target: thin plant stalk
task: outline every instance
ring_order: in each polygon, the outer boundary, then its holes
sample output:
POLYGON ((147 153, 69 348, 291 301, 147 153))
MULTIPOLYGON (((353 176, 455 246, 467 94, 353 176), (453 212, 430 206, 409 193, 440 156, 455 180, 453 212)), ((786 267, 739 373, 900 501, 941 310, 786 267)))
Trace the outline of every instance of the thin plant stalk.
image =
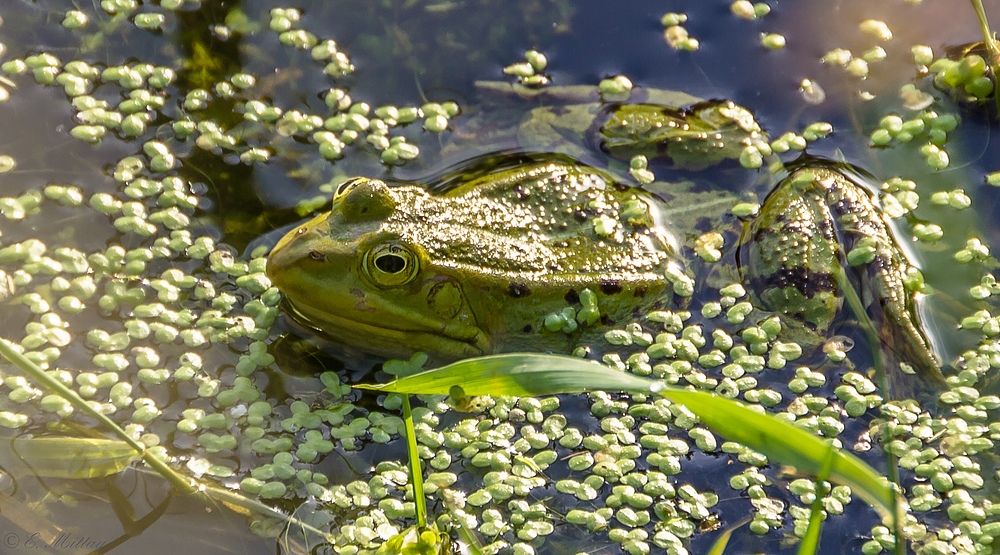
POLYGON ((816 553, 819 547, 823 520, 823 509, 822 500, 830 491, 826 481, 829 475, 833 460, 832 456, 827 456, 822 469, 814 479, 815 495, 811 508, 809 523, 798 552, 799 555, 812 555, 816 553))
POLYGON ((408 456, 410 466, 411 482, 413 487, 417 525, 422 528, 427 526, 427 511, 422 479, 422 472, 416 440, 409 399, 409 395, 402 393, 403 418, 405 426, 408 456))
MULTIPOLYGON (((857 319, 868 339, 870 345, 876 346, 882 342, 875 328, 875 324, 871 321, 857 292, 848 281, 845 271, 841 268, 837 274, 839 288, 843 294, 846 302, 857 319)), ((881 388, 884 396, 888 391, 889 381, 887 371, 883 360, 879 353, 874 353, 873 360, 877 376, 881 382, 881 388)), ((890 450, 885 450, 885 456, 887 460, 888 478, 891 483, 901 490, 896 456, 890 450)), ((893 531, 895 538, 894 555, 904 555, 905 551, 904 547, 905 543, 902 527, 902 518, 893 518, 893 531)), ((893 505, 892 514, 899 515, 898 499, 893 495, 892 500, 893 505)), ((888 440, 887 423, 883 422, 882 429, 883 437, 888 440)))
POLYGON ((970 0, 975 11, 988 55, 988 64, 993 75, 994 81, 994 100, 1000 114, 1000 95, 997 94, 996 85, 996 81, 1000 73, 1000 50, 989 25, 982 0, 970 0))

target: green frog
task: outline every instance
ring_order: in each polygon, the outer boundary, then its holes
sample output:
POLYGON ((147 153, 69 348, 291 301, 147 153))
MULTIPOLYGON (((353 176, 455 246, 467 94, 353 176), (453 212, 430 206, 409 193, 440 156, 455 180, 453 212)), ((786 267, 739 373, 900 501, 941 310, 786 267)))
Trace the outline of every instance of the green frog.
MULTIPOLYGON (((512 351, 567 353, 592 342, 614 325, 622 325, 651 310, 684 304, 695 288, 683 251, 692 231, 675 228, 693 211, 702 221, 716 222, 739 197, 730 193, 688 206, 672 206, 664 197, 634 185, 621 162, 642 155, 689 171, 733 162, 748 146, 765 150, 767 137, 747 110, 727 101, 698 101, 679 93, 651 91, 628 103, 601 102, 595 89, 581 87, 547 92, 483 83, 486 94, 512 94, 535 108, 521 111, 521 124, 511 125, 509 115, 477 120, 455 132, 477 137, 481 155, 435 178, 415 185, 360 177, 345 180, 335 191, 331 209, 296 228, 280 240, 268 257, 267 274, 283 293, 292 318, 326 336, 383 356, 404 357, 419 349, 438 362, 512 351), (507 121, 508 133, 494 124, 507 121)), ((907 274, 911 270, 870 194, 849 171, 828 163, 790 168, 744 230, 740 271, 761 305, 819 336, 825 334, 846 297, 859 319, 875 321, 892 364, 907 363, 924 375, 940 377, 937 360, 918 322, 907 274)))

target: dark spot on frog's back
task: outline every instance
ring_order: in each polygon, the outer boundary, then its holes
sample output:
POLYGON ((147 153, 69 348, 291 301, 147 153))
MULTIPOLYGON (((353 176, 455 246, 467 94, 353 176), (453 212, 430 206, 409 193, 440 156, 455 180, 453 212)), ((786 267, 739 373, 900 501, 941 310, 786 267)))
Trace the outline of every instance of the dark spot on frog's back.
POLYGON ((806 298, 810 298, 819 293, 837 291, 837 284, 834 276, 828 273, 812 272, 805 268, 797 267, 795 268, 783 268, 772 274, 754 279, 751 285, 756 289, 796 287, 806 298))
POLYGON ((611 279, 605 279, 601 281, 600 289, 604 294, 609 295, 613 295, 621 292, 623 289, 620 281, 611 279))
POLYGON ((571 289, 565 294, 564 299, 568 304, 572 305, 578 303, 580 299, 579 295, 575 289, 571 289))
POLYGON ((639 298, 644 298, 647 293, 647 288, 645 287, 637 287, 634 291, 634 297, 639 298))
POLYGON ((523 283, 511 282, 508 288, 508 294, 515 298, 521 298, 529 295, 530 291, 529 287, 523 283))

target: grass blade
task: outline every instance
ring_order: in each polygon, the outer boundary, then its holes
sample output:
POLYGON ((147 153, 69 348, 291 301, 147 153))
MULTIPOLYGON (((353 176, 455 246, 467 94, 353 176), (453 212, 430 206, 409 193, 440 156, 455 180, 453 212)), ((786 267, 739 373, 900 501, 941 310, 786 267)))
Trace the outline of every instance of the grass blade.
POLYGON ((426 496, 424 492, 422 477, 422 472, 413 422, 408 395, 402 395, 402 401, 407 447, 414 498, 417 521, 417 525, 422 528, 427 526, 426 496))
POLYGON ((386 384, 354 386, 363 389, 411 394, 454 394, 456 386, 467 396, 494 395, 531 396, 599 390, 655 393, 686 406, 700 418, 705 425, 724 438, 738 442, 765 455, 773 462, 793 467, 810 476, 822 476, 828 468, 830 481, 850 486, 855 493, 884 516, 895 515, 905 507, 905 502, 898 498, 889 482, 868 465, 850 453, 833 447, 828 441, 794 425, 754 410, 743 403, 706 392, 675 387, 576 358, 550 355, 517 353, 469 359, 409 376, 386 384))
POLYGON ((164 462, 147 452, 144 447, 140 444, 106 415, 96 410, 74 391, 49 375, 38 366, 13 348, 9 342, 0 337, 0 355, 16 366, 29 377, 50 391, 65 399, 76 409, 93 418, 103 425, 112 433, 133 448, 146 463, 182 492, 192 493, 196 491, 192 482, 172 469, 164 462))
POLYGON ((729 528, 722 533, 712 545, 707 555, 723 555, 735 528, 729 528))
POLYGON ((239 509, 280 519, 303 528, 306 532, 319 535, 328 541, 334 541, 331 536, 302 521, 258 501, 247 497, 238 492, 229 490, 206 483, 200 483, 176 471, 165 462, 150 453, 112 420, 92 407, 74 391, 46 373, 37 365, 17 351, 4 339, 0 337, 0 357, 5 358, 38 383, 67 400, 75 408, 95 419, 134 451, 136 457, 140 458, 157 474, 170 483, 181 493, 196 495, 205 502, 217 502, 241 514, 246 514, 239 509))
POLYGON ((671 388, 660 392, 666 398, 686 406, 700 418, 704 424, 726 439, 740 443, 765 455, 773 462, 793 467, 809 476, 822 476, 829 463, 829 480, 848 486, 860 497, 884 516, 893 515, 895 507, 905 507, 905 502, 897 498, 890 483, 862 460, 804 429, 751 409, 743 403, 720 397, 712 393, 671 388))
POLYGON ((530 396, 603 390, 648 392, 654 381, 613 369, 603 365, 577 358, 542 354, 514 353, 466 359, 449 365, 415 374, 384 384, 359 384, 352 386, 360 389, 413 394, 452 394, 452 387, 459 386, 466 396, 493 395, 530 396))
POLYGON ((821 490, 821 486, 822 480, 817 480, 816 485, 817 493, 816 498, 812 504, 810 512, 810 516, 806 532, 799 546, 798 555, 813 555, 818 552, 819 543, 821 536, 822 524, 824 519, 822 501, 822 497, 826 495, 826 490, 821 490))

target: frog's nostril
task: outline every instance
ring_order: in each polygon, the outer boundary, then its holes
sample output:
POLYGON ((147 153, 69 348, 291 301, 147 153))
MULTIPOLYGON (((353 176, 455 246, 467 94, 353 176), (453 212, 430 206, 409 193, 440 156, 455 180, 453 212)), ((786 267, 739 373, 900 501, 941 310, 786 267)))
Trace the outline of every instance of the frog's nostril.
POLYGON ((323 253, 314 250, 309 252, 309 255, 310 259, 317 261, 321 261, 325 260, 325 256, 323 253))

